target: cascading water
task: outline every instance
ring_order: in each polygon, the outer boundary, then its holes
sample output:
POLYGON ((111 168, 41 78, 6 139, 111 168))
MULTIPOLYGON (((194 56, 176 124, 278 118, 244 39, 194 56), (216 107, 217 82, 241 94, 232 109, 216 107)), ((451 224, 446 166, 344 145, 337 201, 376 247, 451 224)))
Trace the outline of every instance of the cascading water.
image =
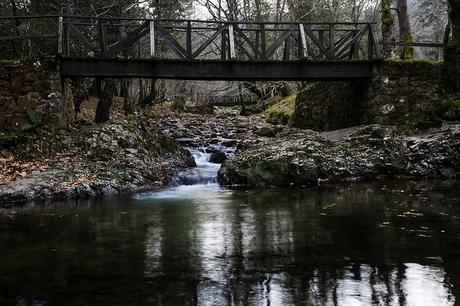
POLYGON ((217 174, 221 166, 220 164, 210 163, 209 160, 211 154, 205 153, 195 149, 190 149, 197 166, 186 170, 177 175, 176 179, 177 186, 164 189, 165 190, 144 193, 136 195, 135 198, 139 200, 146 199, 150 200, 155 199, 167 199, 175 200, 179 199, 190 200, 205 200, 211 198, 218 199, 228 196, 230 191, 226 189, 222 189, 217 183, 217 174))
POLYGON ((209 160, 211 154, 205 153, 195 149, 190 150, 194 158, 197 166, 193 168, 189 168, 178 175, 177 180, 180 185, 202 185, 217 184, 217 174, 220 168, 220 164, 210 163, 209 160))

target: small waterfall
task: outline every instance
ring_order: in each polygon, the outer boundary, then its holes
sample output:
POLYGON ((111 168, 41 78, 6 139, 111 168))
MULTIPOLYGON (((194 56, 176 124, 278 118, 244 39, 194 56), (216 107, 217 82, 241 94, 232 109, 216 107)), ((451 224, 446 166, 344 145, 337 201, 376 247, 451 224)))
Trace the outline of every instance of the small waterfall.
POLYGON ((177 180, 179 185, 204 185, 217 184, 217 174, 220 168, 221 164, 210 163, 209 160, 211 154, 205 153, 195 149, 189 149, 193 156, 197 165, 197 167, 187 169, 181 173, 177 176, 177 180))

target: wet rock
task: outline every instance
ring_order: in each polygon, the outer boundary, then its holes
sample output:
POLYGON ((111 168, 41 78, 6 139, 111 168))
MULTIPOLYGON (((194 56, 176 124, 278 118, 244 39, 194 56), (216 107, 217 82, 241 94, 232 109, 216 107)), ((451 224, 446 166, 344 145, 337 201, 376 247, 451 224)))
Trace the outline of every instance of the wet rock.
POLYGON ((237 142, 236 140, 226 140, 221 143, 222 145, 223 146, 228 147, 232 147, 236 146, 237 142))
POLYGON ((256 135, 263 137, 274 137, 275 135, 275 130, 267 126, 259 128, 256 132, 255 131, 256 135))
POLYGON ((232 160, 225 162, 219 173, 219 182, 224 185, 230 185, 241 184, 251 186, 301 186, 311 184, 316 184, 321 181, 334 181, 351 180, 384 176, 402 176, 436 178, 460 178, 460 125, 456 124, 444 130, 434 130, 428 134, 405 137, 398 135, 395 127, 374 125, 354 128, 326 133, 319 133, 307 130, 292 129, 282 133, 272 140, 253 146, 232 160))
POLYGON ((193 143, 194 141, 194 139, 192 138, 176 138, 175 140, 182 145, 189 145, 193 143))
MULTIPOLYGON (((93 198, 102 195, 135 189, 149 188, 166 184, 173 174, 187 167, 195 166, 195 162, 190 152, 182 149, 173 139, 161 133, 155 126, 157 121, 149 117, 140 116, 111 122, 101 125, 86 126, 71 130, 39 129, 35 135, 31 135, 26 145, 10 148, 16 159, 15 163, 18 167, 24 162, 24 169, 35 167, 35 163, 47 163, 38 171, 25 172, 23 176, 15 176, 0 185, 0 206, 10 203, 16 203, 30 201, 45 201, 58 199, 79 198, 93 198), (37 156, 47 156, 46 161, 37 160, 37 156)), ((14 174, 14 169, 4 168, 0 161, 0 166, 4 176, 14 174)))
POLYGON ((223 152, 214 152, 210 157, 210 158, 209 162, 214 163, 220 164, 224 162, 227 158, 226 154, 223 152))

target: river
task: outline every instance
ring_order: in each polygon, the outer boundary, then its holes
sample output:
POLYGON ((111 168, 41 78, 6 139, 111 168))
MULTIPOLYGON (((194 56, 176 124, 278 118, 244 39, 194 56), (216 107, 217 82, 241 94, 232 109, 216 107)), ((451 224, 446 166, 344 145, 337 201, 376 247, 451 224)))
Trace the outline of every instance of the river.
POLYGON ((219 166, 207 162, 208 155, 194 151, 198 166, 179 177, 180 185, 162 190, 88 202, 57 203, 45 206, 28 205, 0 218, 0 305, 317 305, 455 305, 460 297, 460 183, 449 181, 381 181, 319 186, 300 189, 232 190, 219 187, 214 178, 219 166))

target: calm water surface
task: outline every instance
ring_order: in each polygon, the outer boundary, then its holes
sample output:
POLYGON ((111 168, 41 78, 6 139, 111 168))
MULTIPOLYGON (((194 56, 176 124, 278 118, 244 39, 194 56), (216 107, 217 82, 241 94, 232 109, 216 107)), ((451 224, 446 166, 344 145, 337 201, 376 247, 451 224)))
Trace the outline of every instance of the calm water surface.
POLYGON ((19 211, 16 216, 0 216, 0 305, 455 305, 460 299, 460 182, 383 182, 328 186, 303 189, 232 191, 220 188, 215 184, 186 186, 99 202, 55 204, 46 208, 32 207, 19 211))

